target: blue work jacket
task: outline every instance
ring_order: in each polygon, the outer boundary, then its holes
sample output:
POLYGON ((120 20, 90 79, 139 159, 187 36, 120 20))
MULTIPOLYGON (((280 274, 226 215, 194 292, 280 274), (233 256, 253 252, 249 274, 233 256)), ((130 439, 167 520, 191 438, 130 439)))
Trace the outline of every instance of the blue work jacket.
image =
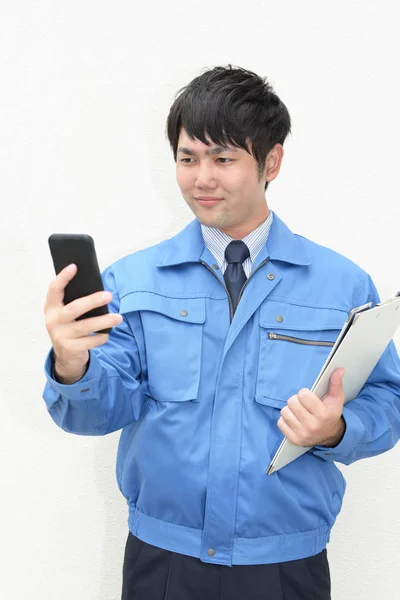
POLYGON ((224 280, 213 255, 204 245, 199 222, 195 219, 173 238, 119 259, 102 272, 104 287, 114 293, 109 311, 123 314, 123 322, 112 330, 106 343, 90 351, 90 365, 84 377, 73 385, 62 385, 53 379, 54 356, 52 347, 45 360, 46 385, 42 394, 51 417, 64 431, 82 435, 104 435, 122 429, 118 450, 116 472, 118 485, 129 506, 128 528, 143 541, 168 550, 200 558, 204 562, 226 565, 271 563, 305 558, 324 550, 342 503, 346 481, 334 461, 346 464, 385 452, 394 446, 400 437, 400 361, 392 339, 357 398, 344 405, 345 435, 335 448, 315 447, 271 476, 265 472, 283 437, 277 425, 281 409, 300 388, 312 386, 352 308, 380 298, 370 276, 355 263, 336 252, 292 232, 275 213, 268 241, 257 256, 233 320, 224 280))

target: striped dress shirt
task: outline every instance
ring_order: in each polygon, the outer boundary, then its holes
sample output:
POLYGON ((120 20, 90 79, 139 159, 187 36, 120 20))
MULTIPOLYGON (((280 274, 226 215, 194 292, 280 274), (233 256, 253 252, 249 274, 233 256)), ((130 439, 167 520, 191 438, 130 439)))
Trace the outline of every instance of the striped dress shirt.
MULTIPOLYGON (((267 241, 273 218, 273 213, 270 209, 268 217, 261 225, 244 237, 242 241, 249 247, 250 257, 244 261, 243 266, 247 279, 251 272, 252 266, 258 254, 267 241)), ((204 242, 206 246, 216 259, 223 274, 227 266, 225 258, 225 250, 227 246, 233 239, 228 235, 218 229, 201 225, 201 229, 204 242)))

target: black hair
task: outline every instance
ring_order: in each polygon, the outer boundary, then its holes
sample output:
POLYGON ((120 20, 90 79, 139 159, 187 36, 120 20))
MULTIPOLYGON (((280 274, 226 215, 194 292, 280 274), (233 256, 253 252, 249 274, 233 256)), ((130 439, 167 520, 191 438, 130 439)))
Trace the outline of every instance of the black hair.
MULTIPOLYGON (((252 144, 252 153, 258 164, 259 177, 265 168, 265 159, 271 149, 278 143, 283 145, 284 141, 291 129, 291 120, 287 108, 275 93, 270 83, 253 72, 239 67, 233 68, 230 64, 226 67, 218 66, 203 73, 178 91, 167 118, 166 133, 176 161, 179 135, 182 126, 191 140, 196 138, 209 146, 208 136, 214 144, 223 146, 229 144, 250 151, 246 144, 246 138, 250 137, 252 144)), ((265 182, 265 191, 269 183, 265 182)))

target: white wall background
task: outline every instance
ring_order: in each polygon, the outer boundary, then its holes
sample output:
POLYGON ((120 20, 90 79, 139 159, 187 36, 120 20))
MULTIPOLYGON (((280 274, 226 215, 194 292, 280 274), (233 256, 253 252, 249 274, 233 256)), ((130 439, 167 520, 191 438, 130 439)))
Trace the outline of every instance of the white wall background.
MULTIPOLYGON (((164 133, 166 116, 177 91, 205 68, 231 63, 267 75, 292 115, 292 136, 287 139, 281 172, 266 194, 269 206, 296 232, 331 247, 355 261, 371 274, 383 299, 400 289, 398 227, 400 212, 398 193, 399 164, 400 96, 398 77, 400 5, 393 0, 335 0, 218 2, 214 0, 154 2, 4 0, 0 5, 0 253, 1 272, 0 295, 0 465, 0 597, 9 600, 120 600, 122 560, 127 531, 127 510, 116 484, 114 470, 119 432, 99 439, 65 434, 50 419, 41 396, 45 380, 42 367, 50 342, 44 324, 43 308, 48 286, 54 274, 46 239, 52 232, 86 232, 94 237, 101 269, 123 255, 173 235, 192 218, 175 182, 175 164, 164 133)), ((328 547, 333 585, 332 600, 398 598, 400 581, 399 446, 387 454, 342 468, 349 485, 344 504, 328 547)))

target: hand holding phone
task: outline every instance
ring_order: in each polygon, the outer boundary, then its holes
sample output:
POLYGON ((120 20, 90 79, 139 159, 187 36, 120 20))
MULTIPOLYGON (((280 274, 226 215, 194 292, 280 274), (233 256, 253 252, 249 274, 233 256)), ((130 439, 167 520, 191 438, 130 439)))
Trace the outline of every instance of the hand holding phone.
MULTIPOLYGON (((91 236, 84 234, 53 234, 49 237, 48 241, 56 274, 59 274, 68 264, 75 264, 78 270, 73 279, 70 280, 65 287, 63 300, 65 305, 75 300, 103 290, 103 285, 95 249, 94 242, 91 236)), ((108 307, 106 306, 98 306, 84 314, 77 316, 76 319, 81 320, 86 318, 108 314, 108 307)), ((95 329, 94 332, 105 333, 109 333, 111 328, 99 330, 95 329)))
POLYGON ((47 330, 51 339, 56 360, 56 370, 65 383, 72 383, 80 379, 85 372, 89 357, 89 349, 99 346, 107 342, 110 329, 122 322, 122 316, 118 314, 109 314, 107 305, 113 297, 109 292, 104 292, 92 238, 90 236, 54 234, 48 239, 57 276, 50 284, 44 308, 47 330), (81 277, 73 282, 80 270, 81 277), (99 332, 94 336, 89 334, 99 332))

